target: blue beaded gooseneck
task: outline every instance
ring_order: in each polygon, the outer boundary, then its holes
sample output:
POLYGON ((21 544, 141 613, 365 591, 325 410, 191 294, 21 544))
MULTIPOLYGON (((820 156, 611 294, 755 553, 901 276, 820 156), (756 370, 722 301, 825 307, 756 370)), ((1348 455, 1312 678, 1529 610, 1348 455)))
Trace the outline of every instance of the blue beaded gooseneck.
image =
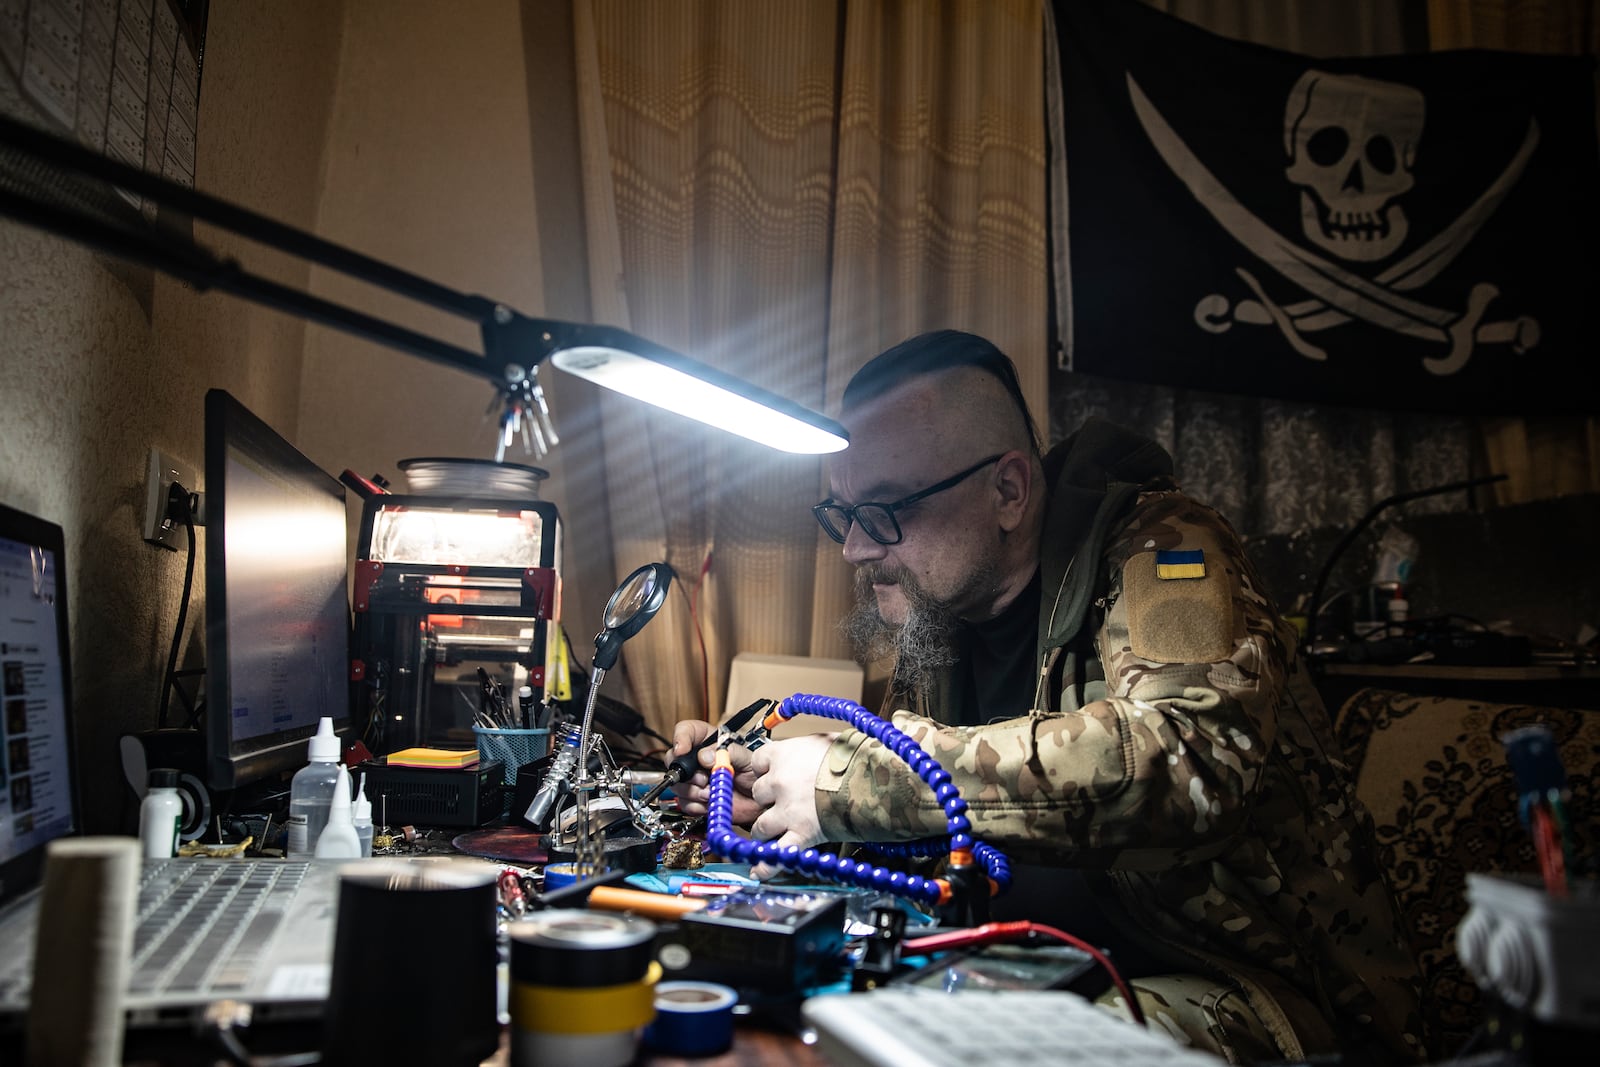
MULTIPOLYGON (((903 732, 855 702, 846 699, 798 693, 784 700, 769 723, 803 713, 840 720, 880 742, 909 766, 931 788, 946 814, 949 841, 932 840, 868 846, 881 852, 910 856, 952 853, 951 867, 977 860, 987 876, 993 896, 1007 891, 1011 878, 1009 860, 996 849, 971 837, 967 808, 948 771, 903 732)), ((771 864, 819 878, 890 893, 928 904, 942 904, 952 897, 949 879, 931 879, 816 850, 740 838, 733 829, 734 774, 724 752, 710 773, 706 842, 709 850, 736 863, 771 864)))

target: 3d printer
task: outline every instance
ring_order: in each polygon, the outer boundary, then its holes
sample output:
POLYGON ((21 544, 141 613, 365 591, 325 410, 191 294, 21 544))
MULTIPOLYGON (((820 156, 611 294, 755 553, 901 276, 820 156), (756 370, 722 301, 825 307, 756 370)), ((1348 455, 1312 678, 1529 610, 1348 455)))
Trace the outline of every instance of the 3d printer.
POLYGON ((353 588, 355 667, 366 694, 366 737, 378 755, 417 745, 472 747, 474 725, 511 728, 534 727, 537 710, 560 677, 565 659, 560 619, 561 525, 556 507, 525 491, 522 500, 489 494, 493 487, 457 479, 480 496, 374 493, 364 500, 353 588))

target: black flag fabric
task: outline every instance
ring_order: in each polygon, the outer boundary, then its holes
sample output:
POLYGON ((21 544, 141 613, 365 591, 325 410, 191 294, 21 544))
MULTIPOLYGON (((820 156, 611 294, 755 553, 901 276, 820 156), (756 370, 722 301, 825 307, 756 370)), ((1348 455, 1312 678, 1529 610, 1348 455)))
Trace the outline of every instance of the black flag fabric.
POLYGON ((1600 351, 1600 272, 1597 268, 1600 183, 1593 57, 1554 57, 1474 50, 1398 56, 1318 59, 1222 38, 1133 0, 1053 0, 1060 59, 1066 194, 1062 339, 1068 370, 1170 386, 1343 405, 1468 414, 1581 413, 1600 409, 1586 373, 1600 351))

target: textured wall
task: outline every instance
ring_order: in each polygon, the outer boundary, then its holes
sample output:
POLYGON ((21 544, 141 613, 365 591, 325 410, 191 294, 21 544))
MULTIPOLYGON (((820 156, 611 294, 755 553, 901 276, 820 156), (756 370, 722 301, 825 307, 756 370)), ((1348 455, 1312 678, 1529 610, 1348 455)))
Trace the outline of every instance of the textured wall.
MULTIPOLYGON (((131 796, 123 787, 115 740, 123 733, 155 726, 160 681, 177 616, 185 557, 146 544, 140 538, 147 450, 154 444, 200 469, 203 462, 203 395, 208 387, 226 388, 273 425, 293 434, 305 330, 296 320, 219 295, 200 296, 174 281, 106 263, 89 251, 0 220, 0 500, 63 525, 67 538, 75 704, 81 738, 78 759, 90 831, 122 829, 131 796)), ((196 187, 295 225, 310 226, 321 187, 323 147, 338 63, 343 3, 299 1, 288 4, 212 4, 201 80, 196 187)), ((184 645, 184 664, 201 662, 201 551, 184 645)), ((263 261, 258 268, 281 281, 305 283, 305 267, 263 261)), ((239 250, 201 229, 198 238, 223 252, 239 250)))
MULTIPOLYGON (((129 814, 115 745, 120 734, 155 726, 161 678, 179 609, 185 559, 140 540, 146 456, 152 444, 202 469, 204 392, 224 387, 326 470, 384 474, 404 489, 396 463, 407 456, 493 456, 493 425, 484 415, 491 387, 479 380, 224 295, 198 295, 177 282, 105 261, 66 242, 0 221, 0 500, 63 524, 68 537, 81 775, 93 829, 120 829, 129 814)), ((201 82, 196 187, 465 293, 492 296, 533 315, 541 311, 542 285, 534 207, 530 99, 570 99, 570 90, 526 69, 523 13, 516 0, 474 2, 468 17, 452 4, 294 3, 211 5, 201 82)), ((464 323, 200 226, 198 239, 257 273, 476 350, 477 330, 464 323)), ((204 665, 204 546, 199 547, 180 665, 204 665)), ((610 585, 589 596, 568 581, 568 613, 592 631, 610 585)), ((563 502, 563 471, 555 455, 545 497, 563 502)), ((549 383, 560 425, 561 384, 549 383)), ((350 519, 353 546, 360 502, 352 500, 350 519)))

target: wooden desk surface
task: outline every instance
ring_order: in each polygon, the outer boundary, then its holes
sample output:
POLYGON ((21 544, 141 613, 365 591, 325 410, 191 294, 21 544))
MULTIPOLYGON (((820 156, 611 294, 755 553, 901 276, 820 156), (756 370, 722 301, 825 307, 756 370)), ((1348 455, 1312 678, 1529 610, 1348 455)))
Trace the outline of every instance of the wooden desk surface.
POLYGON ((1524 666, 1488 666, 1423 663, 1377 664, 1331 662, 1320 665, 1318 669, 1331 676, 1357 676, 1385 679, 1419 679, 1472 680, 1502 682, 1532 682, 1555 681, 1600 683, 1600 667, 1535 664, 1524 666))
MULTIPOLYGON (((645 1048, 633 1062, 632 1067, 832 1067, 832 1063, 813 1045, 808 1045, 795 1033, 740 1017, 736 1020, 733 1045, 720 1055, 701 1057, 682 1057, 657 1054, 645 1048)), ((509 1051, 509 1031, 507 1031, 499 1051, 479 1067, 512 1067, 509 1051)))
POLYGON ((1362 687, 1377 687, 1430 695, 1471 699, 1491 703, 1530 704, 1600 710, 1600 668, 1590 664, 1577 665, 1533 664, 1525 666, 1487 666, 1428 663, 1378 664, 1333 662, 1314 665, 1313 678, 1331 712, 1362 687))
MULTIPOLYGON (((643 1049, 633 1067, 832 1067, 832 1063, 815 1046, 805 1044, 796 1034, 742 1019, 736 1023, 733 1046, 717 1056, 689 1058, 659 1055, 643 1049)), ((219 1046, 184 1029, 164 1033, 146 1032, 129 1034, 125 1046, 125 1067, 212 1067, 219 1061, 219 1046)), ((259 1036, 245 1030, 239 1032, 241 1043, 255 1055, 268 1056, 317 1051, 319 1037, 311 1030, 294 1039, 285 1032, 273 1040, 258 1040, 259 1036)), ((505 1032, 497 1054, 483 1061, 480 1067, 512 1067, 509 1049, 509 1032, 505 1032)), ((12 1052, 20 1057, 21 1047, 0 1042, 0 1062, 10 1063, 12 1052)))
POLYGON ((635 1062, 650 1067, 787 1067, 831 1067, 831 1062, 813 1045, 804 1044, 797 1035, 754 1026, 737 1025, 734 1042, 730 1050, 716 1057, 699 1058, 666 1057, 646 1053, 635 1062))

